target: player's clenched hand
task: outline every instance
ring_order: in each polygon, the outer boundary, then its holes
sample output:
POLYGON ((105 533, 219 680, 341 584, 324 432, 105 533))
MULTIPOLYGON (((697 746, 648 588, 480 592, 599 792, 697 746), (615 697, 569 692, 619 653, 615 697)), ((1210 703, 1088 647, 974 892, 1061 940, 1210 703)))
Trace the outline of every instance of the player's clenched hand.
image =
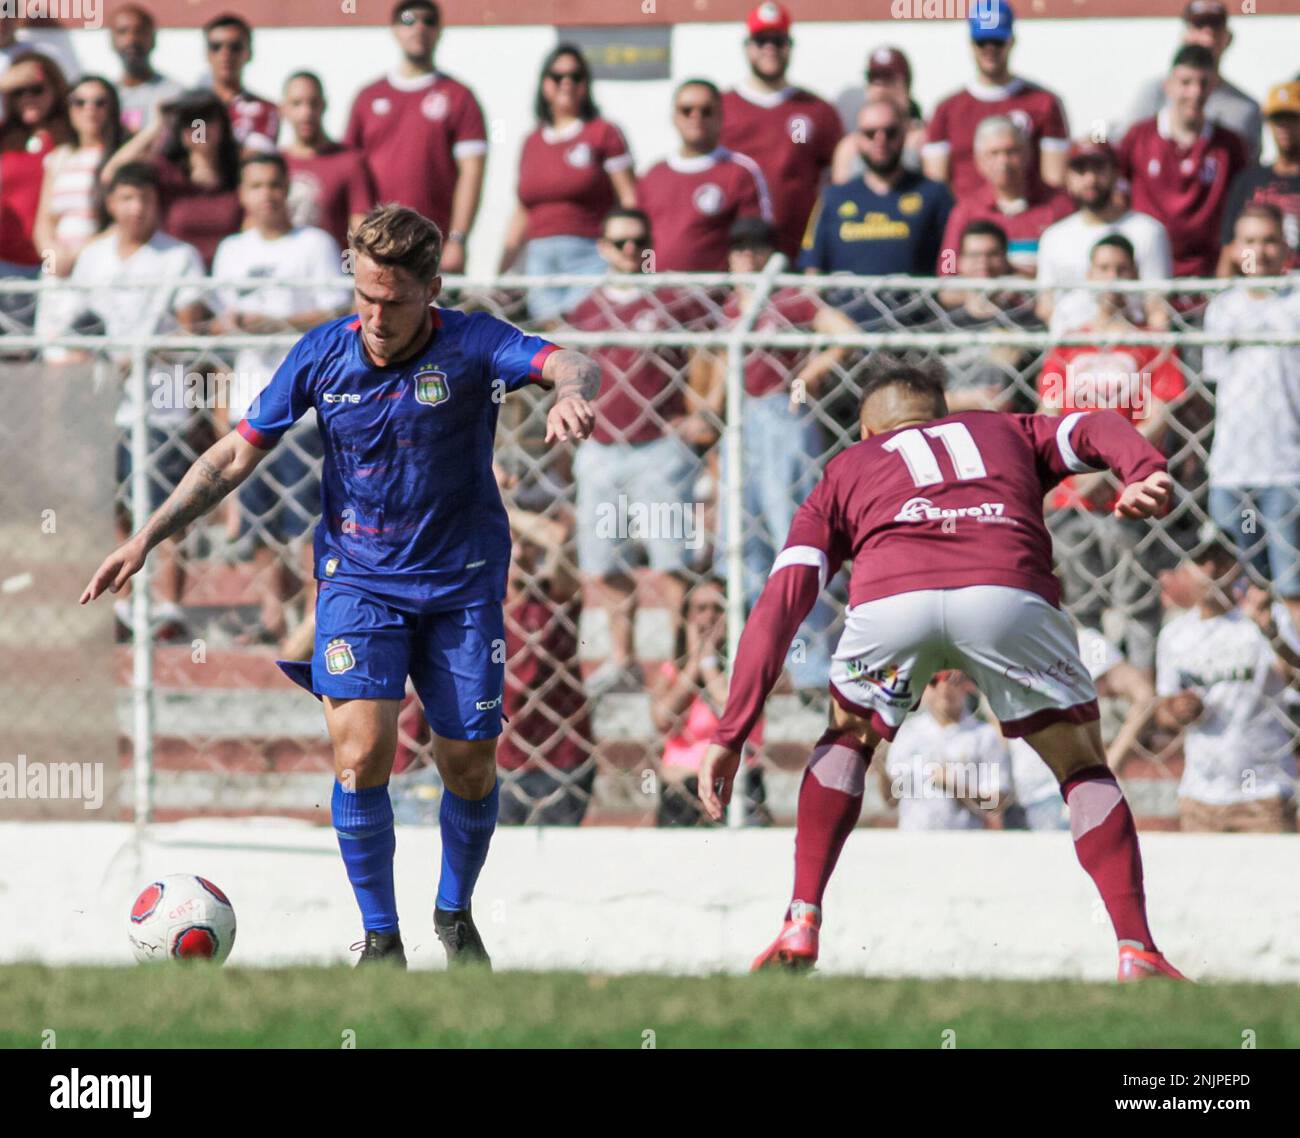
POLYGON ((557 401, 547 414, 547 431, 544 442, 559 441, 580 440, 588 437, 594 425, 595 419, 594 410, 589 402, 579 396, 568 396, 557 401))
POLYGON ((94 574, 80 598, 80 604, 85 604, 96 599, 106 590, 116 593, 143 565, 147 551, 134 539, 125 543, 106 557, 94 574))
POLYGON ((1173 480, 1166 472, 1157 471, 1142 481, 1126 486, 1115 506, 1114 511, 1117 515, 1133 519, 1148 518, 1163 514, 1172 500, 1173 480))
POLYGON ((698 770, 698 792, 701 803, 709 817, 715 821, 721 821, 732 793, 735 776, 739 767, 740 755, 719 744, 711 743, 707 749, 698 770))

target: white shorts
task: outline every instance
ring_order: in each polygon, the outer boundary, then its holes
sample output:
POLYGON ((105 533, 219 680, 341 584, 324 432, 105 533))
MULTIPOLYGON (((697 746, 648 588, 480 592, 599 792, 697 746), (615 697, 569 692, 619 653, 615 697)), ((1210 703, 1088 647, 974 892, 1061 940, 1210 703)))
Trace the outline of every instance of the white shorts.
POLYGON ((1030 591, 1000 586, 974 586, 965 588, 912 591, 861 604, 848 610, 846 624, 830 666, 830 692, 842 707, 869 720, 878 734, 891 740, 935 672, 952 669, 964 672, 986 696, 1007 738, 1029 735, 1055 722, 1084 722, 1099 718, 1096 689, 1080 656, 1075 627, 1067 615, 1030 591))

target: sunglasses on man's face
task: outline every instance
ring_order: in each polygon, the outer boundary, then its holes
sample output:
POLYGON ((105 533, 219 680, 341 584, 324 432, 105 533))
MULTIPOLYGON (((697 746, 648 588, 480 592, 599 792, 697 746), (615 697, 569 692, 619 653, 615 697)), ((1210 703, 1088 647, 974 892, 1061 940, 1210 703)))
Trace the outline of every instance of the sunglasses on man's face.
POLYGON ((699 117, 705 119, 713 117, 714 113, 714 106, 707 104, 685 104, 676 106, 676 113, 683 117, 699 117))
POLYGON ((439 26, 439 19, 430 13, 423 13, 409 10, 402 13, 399 17, 399 22, 405 26, 412 27, 418 24, 428 28, 435 28, 439 26))
POLYGON ((619 238, 606 237, 605 240, 612 246, 622 250, 630 247, 638 250, 648 248, 650 243, 647 235, 638 235, 619 238))
POLYGON ((788 47, 791 42, 790 37, 778 34, 762 34, 751 37, 751 43, 755 46, 760 48, 769 46, 781 49, 788 47))
POLYGON ((882 136, 889 141, 895 141, 901 134, 901 129, 895 125, 890 127, 868 128, 862 128, 858 131, 861 136, 869 140, 882 136))
POLYGON ((548 71, 547 76, 550 80, 558 85, 564 81, 569 80, 576 84, 581 83, 586 81, 586 75, 582 71, 574 70, 567 71, 548 71))
POLYGON ((218 41, 209 41, 207 47, 210 54, 220 54, 224 53, 241 54, 247 49, 242 40, 220 40, 218 41))

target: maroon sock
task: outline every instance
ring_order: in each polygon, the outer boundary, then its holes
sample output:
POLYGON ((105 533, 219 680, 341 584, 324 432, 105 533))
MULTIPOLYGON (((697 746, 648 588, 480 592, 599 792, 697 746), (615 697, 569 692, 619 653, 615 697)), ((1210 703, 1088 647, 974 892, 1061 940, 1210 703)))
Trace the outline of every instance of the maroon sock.
POLYGON ((825 889, 845 841, 857 822, 862 808, 866 769, 870 761, 873 745, 864 743, 851 733, 828 728, 815 744, 801 783, 798 801, 795 846, 795 875, 793 900, 820 907, 825 889))
POLYGON ((1146 950, 1155 951, 1155 944, 1147 922, 1141 855, 1133 815, 1114 776, 1106 766, 1098 765, 1076 772, 1062 783, 1061 790, 1070 810, 1071 829, 1079 862, 1096 884, 1120 942, 1133 942, 1146 950))

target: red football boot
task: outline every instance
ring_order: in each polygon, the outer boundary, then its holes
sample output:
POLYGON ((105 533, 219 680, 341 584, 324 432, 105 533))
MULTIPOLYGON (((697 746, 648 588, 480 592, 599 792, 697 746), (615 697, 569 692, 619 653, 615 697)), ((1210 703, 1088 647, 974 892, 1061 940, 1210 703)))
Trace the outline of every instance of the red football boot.
POLYGON ((751 967, 751 972, 769 969, 786 969, 792 971, 810 970, 816 963, 818 957, 821 914, 819 907, 801 902, 794 902, 791 906, 791 915, 784 923, 782 931, 773 943, 755 959, 751 967))
POLYGON ((1117 981, 1123 983, 1162 978, 1191 982, 1164 958, 1162 953, 1143 950, 1130 945, 1122 945, 1119 950, 1119 960, 1117 981))

